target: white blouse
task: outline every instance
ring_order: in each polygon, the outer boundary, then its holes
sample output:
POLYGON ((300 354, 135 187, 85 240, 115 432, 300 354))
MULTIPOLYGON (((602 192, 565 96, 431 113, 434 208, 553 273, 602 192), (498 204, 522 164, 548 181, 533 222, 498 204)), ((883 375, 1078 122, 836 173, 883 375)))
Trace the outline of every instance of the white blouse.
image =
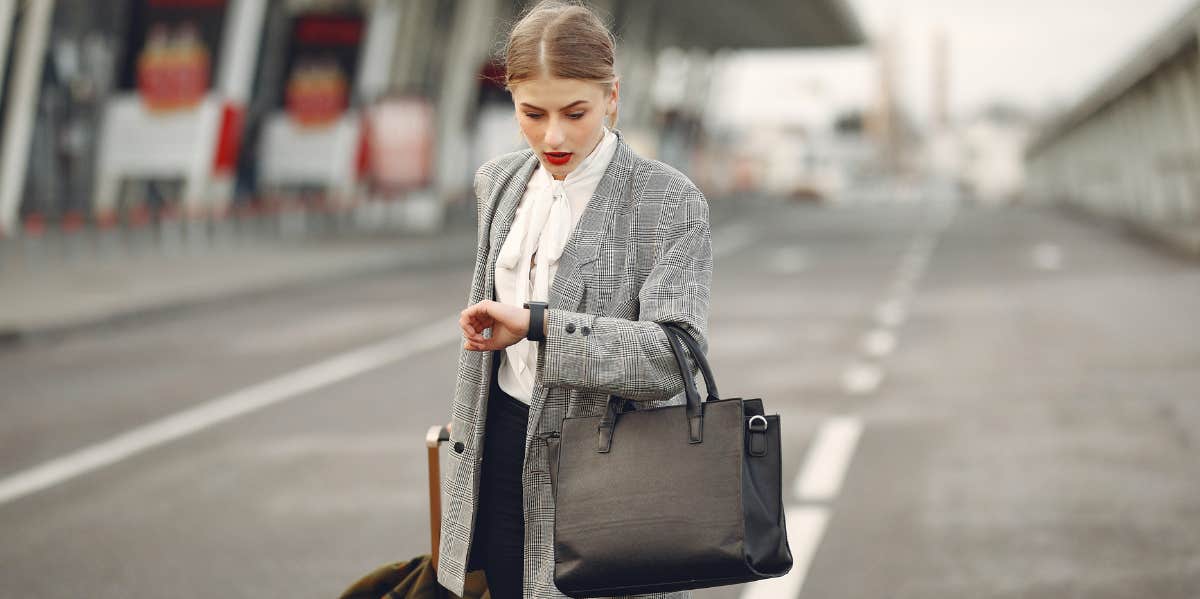
MULTIPOLYGON (((498 254, 495 270, 496 295, 499 302, 522 307, 526 301, 546 301, 564 247, 604 174, 616 150, 616 135, 605 127, 603 138, 593 151, 562 181, 556 180, 539 164, 532 174, 518 207, 512 227, 498 254)), ((513 397, 527 404, 531 402, 536 371, 537 346, 525 338, 508 347, 501 355, 497 382, 501 389, 513 397)))

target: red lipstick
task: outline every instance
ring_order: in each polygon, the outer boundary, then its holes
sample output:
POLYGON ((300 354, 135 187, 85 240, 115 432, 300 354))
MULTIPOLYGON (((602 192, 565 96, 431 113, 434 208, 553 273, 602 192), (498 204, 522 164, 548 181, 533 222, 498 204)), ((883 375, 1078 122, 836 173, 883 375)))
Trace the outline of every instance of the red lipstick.
POLYGON ((556 166, 563 165, 570 161, 570 160, 574 153, 568 152, 545 152, 544 154, 546 157, 547 161, 556 166))

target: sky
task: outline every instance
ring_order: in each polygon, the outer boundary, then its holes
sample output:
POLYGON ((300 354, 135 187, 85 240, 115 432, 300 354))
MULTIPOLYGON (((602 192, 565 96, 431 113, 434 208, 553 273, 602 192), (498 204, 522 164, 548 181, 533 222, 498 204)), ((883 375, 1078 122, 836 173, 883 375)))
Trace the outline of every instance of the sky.
MULTIPOLYGON (((950 51, 950 104, 953 117, 968 117, 992 101, 1007 101, 1039 114, 1072 106, 1198 0, 848 0, 869 36, 890 32, 897 41, 901 96, 917 122, 927 122, 931 106, 931 41, 939 27, 945 30, 950 51)), ((875 59, 864 49, 850 50, 798 50, 739 52, 724 60, 710 107, 718 107, 729 122, 803 121, 810 117, 803 112, 823 112, 822 106, 865 105, 877 87, 875 59)))

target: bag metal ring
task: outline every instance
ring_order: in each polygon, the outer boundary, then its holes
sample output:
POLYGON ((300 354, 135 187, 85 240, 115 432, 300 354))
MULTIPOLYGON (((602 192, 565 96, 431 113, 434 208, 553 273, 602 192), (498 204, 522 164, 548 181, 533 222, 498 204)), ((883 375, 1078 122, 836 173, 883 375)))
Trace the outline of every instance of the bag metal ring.
POLYGON ((750 430, 757 432, 763 432, 767 430, 768 426, 768 421, 764 416, 760 415, 754 415, 749 421, 749 425, 750 430), (760 421, 762 425, 762 429, 754 429, 756 421, 760 421))

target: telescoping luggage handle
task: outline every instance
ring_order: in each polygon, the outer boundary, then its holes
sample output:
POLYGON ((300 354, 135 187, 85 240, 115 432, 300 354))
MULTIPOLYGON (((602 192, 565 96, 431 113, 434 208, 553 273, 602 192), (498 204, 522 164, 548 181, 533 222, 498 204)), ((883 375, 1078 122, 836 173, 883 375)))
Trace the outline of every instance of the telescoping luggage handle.
MULTIPOLYGON (((704 378, 708 401, 719 401, 719 394, 712 371, 704 354, 693 337, 678 325, 667 323, 658 323, 663 330, 671 347, 683 381, 686 401, 686 420, 690 444, 701 443, 703 439, 703 412, 699 393, 687 362, 682 345, 686 345, 693 361, 699 369, 704 378)), ((624 400, 615 396, 610 396, 606 410, 598 426, 597 453, 607 453, 611 448, 612 434, 624 400)))
POLYGON ((432 556, 431 560, 432 568, 436 570, 438 561, 440 540, 441 518, 440 460, 439 448, 441 443, 450 440, 450 430, 448 425, 439 426, 435 425, 429 428, 426 435, 426 442, 428 462, 430 518, 432 556))

